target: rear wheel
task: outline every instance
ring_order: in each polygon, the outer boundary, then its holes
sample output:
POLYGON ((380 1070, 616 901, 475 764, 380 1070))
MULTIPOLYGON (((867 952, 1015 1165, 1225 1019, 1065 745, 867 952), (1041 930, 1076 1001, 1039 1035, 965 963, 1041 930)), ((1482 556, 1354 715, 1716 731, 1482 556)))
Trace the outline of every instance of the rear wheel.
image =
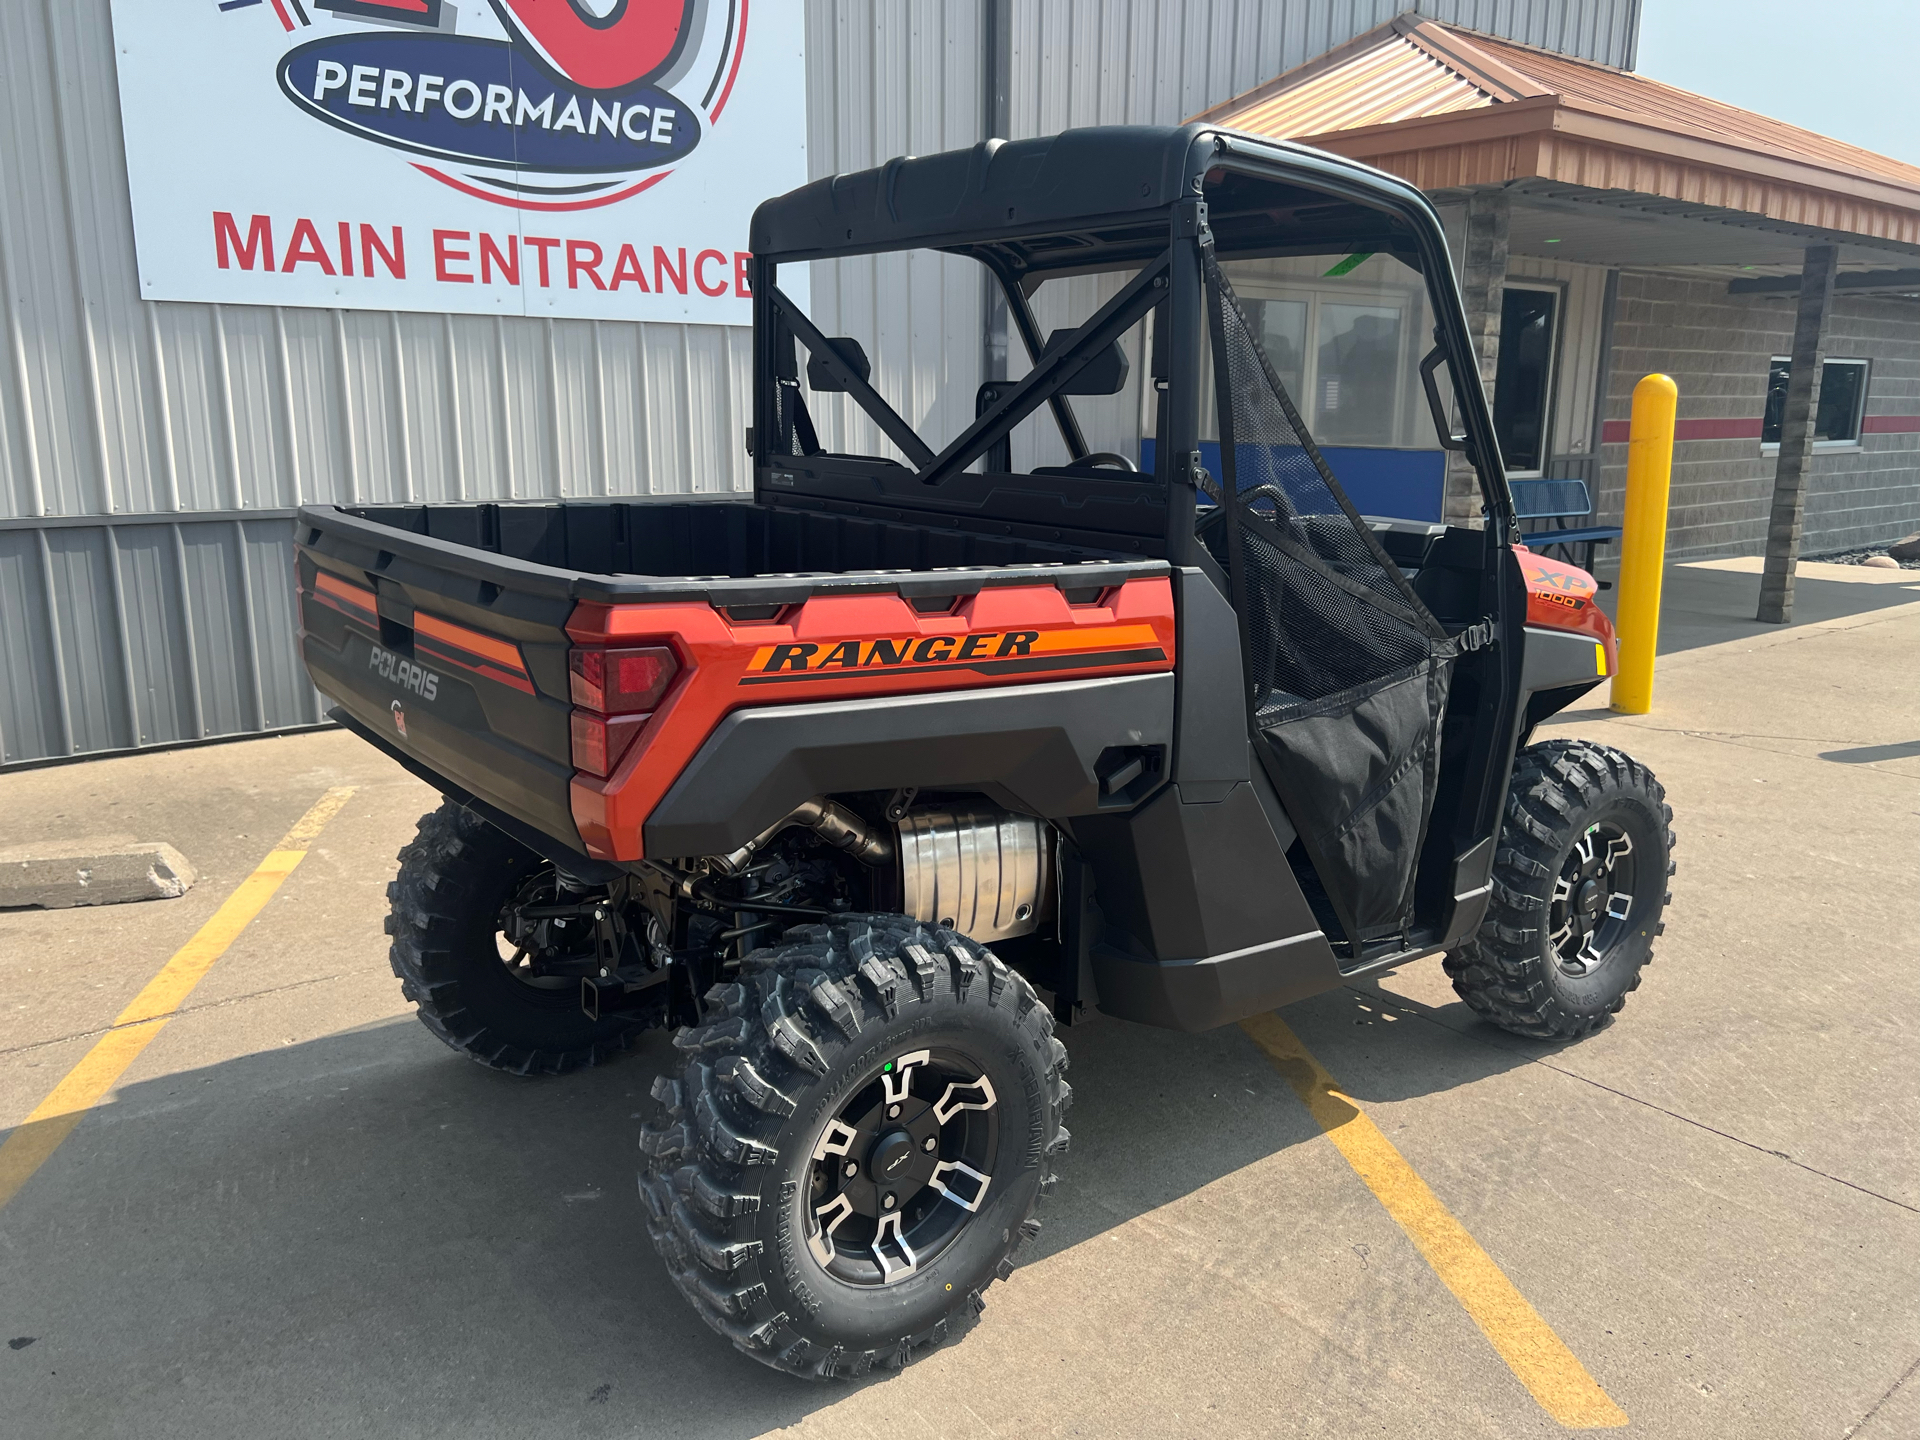
POLYGON ((1674 841, 1663 788, 1648 769, 1619 750, 1579 740, 1552 740, 1523 750, 1516 763, 1493 873, 1493 896, 1478 934, 1446 957, 1445 966, 1457 992, 1480 1016, 1515 1033, 1541 1039, 1575 1039, 1606 1025, 1638 986, 1655 938, 1663 932, 1674 841))
POLYGON ((552 864, 450 800, 421 819, 415 839, 399 853, 400 873, 388 887, 391 966, 426 1027, 446 1044, 492 1067, 520 1073, 559 1073, 601 1061, 625 1048, 634 1032, 663 1018, 658 1013, 624 1012, 594 1021, 580 1007, 581 957, 591 943, 588 925, 578 921, 548 921, 537 944, 520 911, 558 908, 567 898, 552 864))
POLYGON ((708 1323, 750 1356, 808 1379, 862 1374, 876 1365, 901 1366, 971 1326, 990 1282, 1011 1274, 1013 1252, 1040 1229, 1034 1206, 1054 1182, 1053 1159, 1066 1148, 1066 1053, 1029 984, 982 947, 948 929, 923 927, 901 916, 871 915, 794 930, 782 944, 746 955, 740 981, 717 986, 707 995, 709 1022, 675 1036, 687 1059, 680 1078, 660 1077, 654 1090, 664 1112, 643 1131, 641 1191, 651 1214, 650 1233, 676 1284, 708 1323))

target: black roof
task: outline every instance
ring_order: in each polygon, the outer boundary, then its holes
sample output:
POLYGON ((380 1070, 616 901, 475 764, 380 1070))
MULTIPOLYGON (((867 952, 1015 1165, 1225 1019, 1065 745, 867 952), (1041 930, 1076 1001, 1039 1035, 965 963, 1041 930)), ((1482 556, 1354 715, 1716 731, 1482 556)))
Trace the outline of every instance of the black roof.
MULTIPOLYGON (((761 203, 751 221, 752 252, 781 261, 926 247, 976 255, 991 251, 1002 265, 1018 270, 1077 268, 1137 248, 1165 248, 1165 213, 1175 201, 1200 195, 1208 170, 1223 159, 1254 162, 1272 181, 1304 187, 1289 208, 1311 220, 1315 210, 1327 211, 1329 191, 1376 213, 1379 249, 1396 248, 1390 211, 1406 216, 1410 205, 1433 214, 1420 192, 1403 181, 1337 155, 1199 124, 1176 127, 1116 126, 1072 129, 1053 136, 1014 141, 994 140, 928 157, 899 157, 873 169, 823 178, 761 203), (1059 236, 1078 231, 1078 238, 1056 245, 1023 243, 1021 237, 1059 236)), ((1261 185, 1258 207, 1264 230, 1281 220, 1271 182, 1261 185)), ((1356 209, 1348 204, 1328 230, 1343 240, 1355 238, 1356 209)), ((1217 235, 1225 218, 1214 187, 1207 189, 1217 235)), ((1298 216, 1288 215, 1290 233, 1299 233, 1298 216)))

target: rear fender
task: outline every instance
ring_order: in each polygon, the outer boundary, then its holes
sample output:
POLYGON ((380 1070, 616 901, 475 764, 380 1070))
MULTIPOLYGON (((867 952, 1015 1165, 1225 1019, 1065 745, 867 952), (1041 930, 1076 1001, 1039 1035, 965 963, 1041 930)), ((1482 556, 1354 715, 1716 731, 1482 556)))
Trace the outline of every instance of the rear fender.
MULTIPOLYGON (((956 744, 1001 731, 1026 735, 1041 749, 1012 741, 999 763, 969 750, 964 768, 987 770, 973 779, 1011 799, 1013 771, 1074 760, 1084 737, 1042 742, 1034 735, 1069 723, 1048 718, 1046 700, 1019 701, 1018 693, 1039 683, 1063 692, 1080 688, 1068 682, 1131 676, 1167 676, 1151 709, 1165 720, 1148 724, 1124 706, 1099 726, 1103 745, 1170 745, 1175 626, 1170 581, 1163 575, 1134 578, 1080 599, 1052 583, 989 587, 927 614, 897 593, 819 594, 767 617, 737 618, 704 603, 580 604, 567 627, 576 644, 671 644, 681 660, 682 672, 610 777, 574 776, 571 809, 590 854, 603 859, 718 853, 741 843, 802 800, 839 790, 958 784, 954 779, 899 773, 912 751, 938 751, 946 724, 956 744), (871 750, 848 749, 816 723, 845 702, 844 720, 871 750), (908 697, 951 699, 954 692, 1002 697, 940 718, 942 706, 908 705, 908 697), (791 728, 794 744, 774 737, 746 745, 741 734, 773 736, 791 728), (832 762, 817 757, 835 746, 845 753, 832 762), (900 731, 890 733, 888 714, 897 708, 900 731), (895 706, 871 706, 876 697, 897 697, 895 706), (841 783, 817 783, 830 770, 841 783)), ((1052 788, 1097 794, 1099 776, 1073 769, 1052 788)), ((1046 815, 1046 804, 1034 795, 1024 807, 1046 815)))

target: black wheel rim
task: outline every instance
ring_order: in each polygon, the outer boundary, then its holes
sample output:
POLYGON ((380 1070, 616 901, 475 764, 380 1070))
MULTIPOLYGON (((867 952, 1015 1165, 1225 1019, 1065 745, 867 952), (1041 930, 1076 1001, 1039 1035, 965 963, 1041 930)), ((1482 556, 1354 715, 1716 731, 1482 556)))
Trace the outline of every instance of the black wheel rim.
POLYGON ((955 1048, 937 1047, 906 1052, 885 1062, 858 1087, 820 1134, 811 1155, 807 1231, 809 1248, 824 1270, 846 1284, 875 1287, 900 1283, 925 1268, 955 1243, 988 1200, 999 1155, 999 1101, 983 1066, 955 1048))
POLYGON ((593 925, 589 916, 565 916, 546 918, 544 924, 527 920, 527 911, 566 907, 568 897, 562 895, 554 866, 543 863, 521 878, 494 921, 492 941, 505 970, 516 983, 536 992, 563 995, 567 1004, 576 1003, 580 987, 580 962, 593 954, 593 925), (573 962, 562 969, 555 962, 573 962))
POLYGON ((1550 944, 1557 966, 1570 977, 1583 978, 1595 973, 1612 957, 1633 928, 1637 866, 1633 838, 1622 825, 1604 820, 1589 825, 1572 847, 1555 882, 1550 905, 1550 944))

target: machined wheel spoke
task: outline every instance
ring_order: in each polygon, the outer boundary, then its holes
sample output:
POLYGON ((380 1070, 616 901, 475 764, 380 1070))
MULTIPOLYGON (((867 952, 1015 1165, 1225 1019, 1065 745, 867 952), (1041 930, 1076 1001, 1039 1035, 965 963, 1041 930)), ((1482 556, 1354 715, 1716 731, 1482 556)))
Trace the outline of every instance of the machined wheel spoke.
POLYGON ((1633 849, 1631 837, 1623 830, 1614 837, 1608 839, 1604 863, 1609 869, 1621 859, 1631 854, 1633 849))
POLYGON ((894 1062, 892 1070, 883 1072, 881 1079, 883 1084, 884 1098, 883 1103, 890 1106, 904 1101, 910 1096, 912 1081, 910 1070, 930 1062, 931 1051, 920 1050, 901 1057, 894 1062))
POLYGON ((889 1283, 913 1274, 917 1267, 917 1258, 902 1234, 900 1213, 894 1212, 881 1217, 871 1251, 882 1273, 882 1284, 889 1283))
POLYGON ((950 1200, 970 1212, 977 1212, 983 1202, 991 1181, 991 1177, 959 1161, 941 1161, 927 1182, 930 1187, 938 1190, 950 1200), (947 1183, 947 1178, 956 1176, 964 1177, 971 1182, 971 1197, 947 1183))
POLYGON ((1570 915, 1565 922, 1551 933, 1550 940, 1556 949, 1563 947, 1574 935, 1574 919, 1570 915))
POLYGON ((1630 893, 1617 892, 1610 895, 1605 913, 1608 918, 1618 921, 1627 921, 1632 909, 1633 898, 1630 893))
POLYGON ((1591 972, 1603 959, 1598 950, 1595 943, 1596 936, 1589 934, 1570 963, 1579 967, 1579 974, 1584 975, 1591 972))
POLYGON ((1574 881, 1564 874, 1556 879, 1551 898, 1551 903, 1559 904, 1564 903, 1571 903, 1574 891, 1574 881))
POLYGON ((809 1247, 817 1261, 824 1267, 830 1263, 834 1253, 832 1239, 834 1230, 854 1212, 851 1201, 845 1193, 834 1195, 832 1200, 816 1208, 814 1213, 818 1228, 808 1238, 809 1247))
POLYGON ((823 1160, 829 1155, 847 1155, 852 1144, 858 1137, 854 1128, 837 1119, 829 1121, 810 1158, 817 1162, 823 1160))
POLYGON ((962 1111, 989 1111, 996 1103, 996 1095, 988 1078, 984 1074, 971 1082, 950 1082, 941 1098, 933 1107, 935 1121, 943 1126, 962 1111))

